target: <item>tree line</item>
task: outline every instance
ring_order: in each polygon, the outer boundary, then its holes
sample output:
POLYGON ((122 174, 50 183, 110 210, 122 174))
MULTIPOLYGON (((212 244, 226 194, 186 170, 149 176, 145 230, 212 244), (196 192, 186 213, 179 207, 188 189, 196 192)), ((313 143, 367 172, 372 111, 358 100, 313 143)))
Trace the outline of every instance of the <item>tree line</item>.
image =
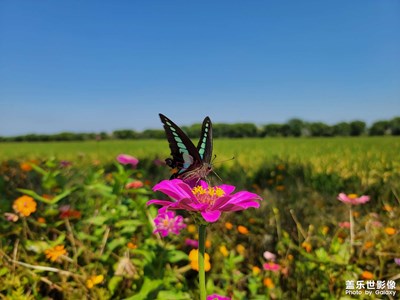
MULTIPOLYGON (((233 124, 219 123, 213 124, 213 136, 216 138, 234 138, 257 137, 322 137, 345 136, 377 136, 392 135, 396 136, 400 135, 400 117, 396 117, 390 120, 383 120, 373 123, 369 128, 364 121, 357 120, 350 122, 342 122, 332 125, 321 122, 307 122, 297 118, 291 119, 285 123, 281 124, 275 123, 258 126, 252 123, 237 123, 233 124)), ((54 134, 31 134, 8 137, 0 137, 0 142, 18 142, 75 141, 98 140, 121 139, 119 140, 136 139, 162 139, 166 137, 163 129, 150 129, 140 132, 129 129, 123 130, 116 130, 111 133, 102 132, 98 133, 79 133, 65 132, 54 134)), ((201 128, 201 124, 194 124, 190 126, 181 126, 182 130, 191 138, 198 138, 201 128)))

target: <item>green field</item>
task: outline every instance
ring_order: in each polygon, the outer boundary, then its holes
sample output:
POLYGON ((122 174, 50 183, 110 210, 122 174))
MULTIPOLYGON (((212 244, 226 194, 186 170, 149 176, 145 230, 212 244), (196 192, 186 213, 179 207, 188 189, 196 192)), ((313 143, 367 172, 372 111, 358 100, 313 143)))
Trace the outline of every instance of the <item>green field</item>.
MULTIPOLYGON (((300 138, 214 139, 214 169, 221 179, 209 174, 208 179, 211 185, 228 184, 258 194, 263 199, 259 208, 236 212, 224 212, 219 222, 208 224, 207 239, 210 245, 205 251, 211 256, 211 269, 207 274, 207 289, 232 296, 234 300, 303 299, 348 299, 345 290, 346 280, 384 280, 392 282, 400 277, 398 266, 400 235, 400 159, 400 139, 392 137, 300 138), (361 205, 350 205, 337 200, 339 193, 354 197, 367 194, 371 200, 361 205), (279 271, 270 270, 264 255, 264 251, 275 252, 279 271)), ((145 205, 148 200, 168 198, 152 191, 154 185, 170 177, 168 166, 153 164, 155 158, 164 159, 170 155, 167 140, 110 141, 93 142, 0 143, 0 210, 4 217, 0 219, 0 295, 5 294, 7 299, 86 299, 179 300, 198 299, 197 275, 190 263, 191 246, 186 243, 187 239, 197 239, 192 213, 180 212, 189 226, 179 234, 163 238, 153 233, 157 207, 145 205), (140 159, 137 168, 117 163, 116 156, 122 153, 129 154, 140 159), (56 252, 55 247, 62 247, 63 254, 51 261, 46 251, 56 252), (134 182, 141 184, 137 189, 129 186, 134 182), (72 164, 61 164, 64 159, 72 164)))

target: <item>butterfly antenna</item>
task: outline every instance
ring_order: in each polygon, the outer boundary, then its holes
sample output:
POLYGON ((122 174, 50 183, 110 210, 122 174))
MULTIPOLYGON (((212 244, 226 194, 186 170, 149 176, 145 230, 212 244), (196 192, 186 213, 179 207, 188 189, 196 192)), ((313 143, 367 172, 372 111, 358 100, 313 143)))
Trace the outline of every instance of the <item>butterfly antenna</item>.
POLYGON ((221 177, 218 175, 216 171, 212 170, 212 173, 222 182, 223 181, 221 177))
MULTIPOLYGON (((234 155, 232 158, 220 161, 216 162, 217 163, 221 163, 233 160, 235 159, 234 155)), ((213 164, 215 164, 214 162, 213 164)))

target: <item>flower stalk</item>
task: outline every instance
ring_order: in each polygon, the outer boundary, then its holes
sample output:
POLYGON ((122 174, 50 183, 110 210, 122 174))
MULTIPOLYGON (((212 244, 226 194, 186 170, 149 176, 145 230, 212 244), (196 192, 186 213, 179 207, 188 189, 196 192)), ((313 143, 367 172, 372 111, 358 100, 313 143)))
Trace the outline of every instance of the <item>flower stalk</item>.
POLYGON ((205 277, 205 266, 204 261, 205 251, 206 231, 206 225, 199 225, 199 250, 198 255, 199 275, 199 282, 200 296, 200 300, 206 300, 206 296, 205 277))
POLYGON ((352 256, 354 252, 354 247, 353 249, 354 243, 354 220, 352 207, 353 206, 349 205, 349 210, 350 234, 350 256, 352 256))

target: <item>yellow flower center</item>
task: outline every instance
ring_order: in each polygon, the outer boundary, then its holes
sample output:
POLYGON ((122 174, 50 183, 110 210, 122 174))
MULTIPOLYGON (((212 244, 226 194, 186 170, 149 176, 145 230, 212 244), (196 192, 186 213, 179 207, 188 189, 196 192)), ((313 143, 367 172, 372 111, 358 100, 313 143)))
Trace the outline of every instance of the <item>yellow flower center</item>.
POLYGON ((219 198, 225 195, 225 193, 221 188, 217 187, 210 187, 206 188, 206 189, 201 186, 197 186, 192 189, 193 194, 196 196, 199 201, 205 204, 209 204, 211 205, 219 198))
POLYGON ((355 199, 359 196, 356 194, 350 194, 347 196, 351 199, 355 199))

